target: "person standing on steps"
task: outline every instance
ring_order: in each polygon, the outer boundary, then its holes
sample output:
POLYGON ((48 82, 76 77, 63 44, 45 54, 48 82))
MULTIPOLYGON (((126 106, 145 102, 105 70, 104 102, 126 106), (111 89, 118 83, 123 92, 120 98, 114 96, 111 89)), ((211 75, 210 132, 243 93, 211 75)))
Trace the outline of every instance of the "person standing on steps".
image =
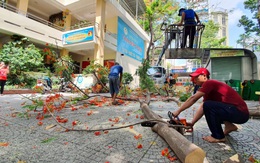
POLYGON ((115 65, 111 67, 109 75, 109 89, 112 99, 112 104, 115 105, 117 104, 116 98, 118 93, 119 93, 119 88, 121 87, 122 83, 123 68, 119 63, 115 62, 115 65))
POLYGON ((204 114, 209 128, 212 134, 208 136, 203 137, 204 140, 212 143, 221 142, 225 142, 225 135, 229 134, 229 133, 238 129, 235 124, 242 124, 247 122, 249 118, 249 112, 248 108, 246 104, 239 94, 232 88, 226 84, 222 82, 215 80, 209 78, 210 72, 205 68, 199 68, 194 72, 189 75, 193 78, 194 84, 201 86, 196 93, 189 98, 187 100, 178 110, 173 112, 172 115, 173 117, 177 117, 180 113, 190 107, 199 99, 203 96, 203 102, 199 108, 196 112, 194 117, 191 123, 186 123, 190 126, 193 126, 204 114), (223 132, 222 125, 224 123, 224 130, 223 132))
POLYGON ((181 16, 181 22, 177 25, 183 25, 183 21, 184 22, 183 39, 182 38, 181 48, 185 48, 186 46, 187 38, 189 35, 189 44, 188 48, 193 48, 194 37, 196 32, 196 24, 199 23, 200 23, 199 17, 198 16, 194 10, 190 9, 181 8, 178 15, 181 16), (195 20, 196 17, 197 23, 195 20))

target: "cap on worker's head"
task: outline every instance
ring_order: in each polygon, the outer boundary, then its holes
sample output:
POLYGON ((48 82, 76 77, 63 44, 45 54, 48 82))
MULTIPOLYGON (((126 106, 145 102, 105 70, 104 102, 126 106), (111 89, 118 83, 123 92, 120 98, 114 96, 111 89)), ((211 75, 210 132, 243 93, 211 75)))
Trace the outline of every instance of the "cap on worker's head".
POLYGON ((179 16, 181 16, 183 11, 187 9, 184 8, 183 8, 179 9, 178 17, 179 16))
POLYGON ((204 75, 209 76, 210 75, 209 71, 205 68, 198 68, 196 71, 190 74, 191 77, 196 77, 200 75, 204 75))

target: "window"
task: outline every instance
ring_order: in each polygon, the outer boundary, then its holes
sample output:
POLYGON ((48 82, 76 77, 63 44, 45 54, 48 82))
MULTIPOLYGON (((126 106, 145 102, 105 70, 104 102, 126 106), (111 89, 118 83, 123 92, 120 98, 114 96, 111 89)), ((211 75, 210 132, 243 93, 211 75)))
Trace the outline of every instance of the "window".
POLYGON ((222 37, 225 37, 226 35, 226 28, 224 26, 222 29, 222 37))
POLYGON ((162 77, 163 73, 163 68, 161 67, 152 67, 147 70, 148 71, 148 75, 152 75, 154 77, 162 77))
POLYGON ((214 15, 214 19, 213 17, 215 23, 218 23, 218 16, 216 15, 214 15))
POLYGON ((225 16, 222 16, 222 25, 226 25, 226 20, 225 16))

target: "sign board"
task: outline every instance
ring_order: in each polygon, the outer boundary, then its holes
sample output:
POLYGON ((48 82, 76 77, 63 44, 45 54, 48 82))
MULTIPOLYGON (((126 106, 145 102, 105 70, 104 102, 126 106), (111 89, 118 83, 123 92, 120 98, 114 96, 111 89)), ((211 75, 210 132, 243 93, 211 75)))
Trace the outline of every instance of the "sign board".
POLYGON ((244 55, 244 50, 210 50, 210 58, 223 57, 231 57, 244 56, 245 54, 244 55))
POLYGON ((78 87, 81 89, 91 88, 92 85, 93 87, 93 83, 94 85, 96 81, 95 80, 93 76, 86 76, 78 75, 75 79, 74 77, 74 81, 73 83, 78 87))
POLYGON ((76 43, 91 41, 95 40, 94 39, 94 27, 92 26, 93 27, 89 27, 73 31, 68 32, 63 34, 62 39, 63 45, 71 44, 76 43))
POLYGON ((119 17, 118 18, 118 28, 117 47, 117 51, 136 60, 141 61, 144 57, 144 49, 145 45, 144 44, 144 40, 133 30, 119 17))
POLYGON ((172 68, 171 73, 176 73, 187 72, 187 69, 173 69, 172 68))

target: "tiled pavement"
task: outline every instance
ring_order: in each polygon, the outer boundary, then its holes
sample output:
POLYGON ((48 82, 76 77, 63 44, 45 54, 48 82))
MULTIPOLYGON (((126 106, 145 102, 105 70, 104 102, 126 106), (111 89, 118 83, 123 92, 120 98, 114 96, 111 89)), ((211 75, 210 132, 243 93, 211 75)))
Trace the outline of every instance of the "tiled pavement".
MULTIPOLYGON (((57 123, 50 117, 43 120, 43 126, 37 126, 36 112, 32 112, 30 119, 15 117, 10 116, 13 113, 24 111, 20 104, 27 100, 18 95, 5 95, 0 97, 0 144, 7 142, 9 146, 0 146, 0 163, 17 163, 19 160, 28 163, 33 162, 74 163, 103 163, 107 162, 114 163, 145 163, 149 162, 164 163, 171 162, 160 154, 164 148, 169 148, 166 142, 149 128, 143 127, 140 125, 135 125, 132 130, 129 127, 115 130, 111 130, 106 134, 102 132, 98 137, 93 132, 81 131, 62 132, 65 130, 57 124, 56 127, 47 130, 45 127, 57 123), (142 134, 142 139, 136 140, 133 135, 142 134), (135 148, 139 143, 143 145, 142 149, 135 148)), ((239 126, 239 131, 231 133, 227 138, 227 142, 213 144, 203 141, 200 137, 210 134, 204 117, 195 125, 193 134, 185 134, 186 138, 201 148, 206 152, 208 162, 213 163, 220 163, 237 153, 244 157, 245 161, 251 155, 260 160, 260 140, 259 119, 251 119, 245 124, 239 126)), ((74 111, 72 112, 69 108, 55 114, 69 119, 65 126, 70 127, 72 121, 77 120, 81 122, 75 129, 86 129, 84 128, 95 129, 117 127, 136 123, 143 120, 135 117, 141 115, 140 108, 140 104, 136 102, 131 102, 126 105, 115 106, 105 105, 101 107, 92 106, 74 111), (115 124, 108 120, 113 119, 119 117, 119 122, 115 124), (92 109, 93 115, 89 116, 86 114, 92 109)), ((178 107, 174 102, 152 101, 149 107, 156 113, 167 119, 167 111, 172 111, 178 107)), ((180 115, 190 120, 194 113, 194 109, 189 109, 180 115)), ((256 102, 247 102, 250 108, 259 104, 256 102)), ((198 102, 191 108, 198 107, 200 102, 198 102)), ((64 94, 67 97, 76 95, 73 94, 64 94)), ((174 155, 173 150, 169 154, 174 155)), ((176 163, 181 162, 177 160, 176 163)))

